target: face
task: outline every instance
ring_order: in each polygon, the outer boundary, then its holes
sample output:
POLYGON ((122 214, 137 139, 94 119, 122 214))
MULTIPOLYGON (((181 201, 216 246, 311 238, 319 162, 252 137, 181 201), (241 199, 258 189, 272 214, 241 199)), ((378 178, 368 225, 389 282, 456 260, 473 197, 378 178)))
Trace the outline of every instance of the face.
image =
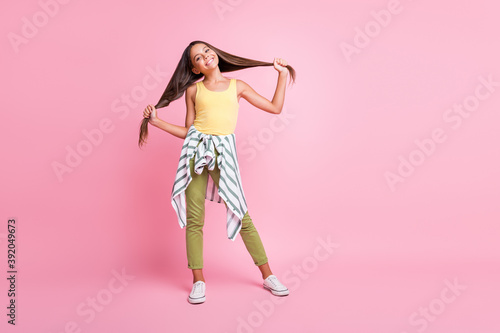
POLYGON ((218 64, 218 58, 216 53, 206 45, 199 43, 201 44, 196 44, 192 46, 190 53, 191 62, 193 66, 192 70, 195 74, 204 73, 208 70, 215 68, 218 64))

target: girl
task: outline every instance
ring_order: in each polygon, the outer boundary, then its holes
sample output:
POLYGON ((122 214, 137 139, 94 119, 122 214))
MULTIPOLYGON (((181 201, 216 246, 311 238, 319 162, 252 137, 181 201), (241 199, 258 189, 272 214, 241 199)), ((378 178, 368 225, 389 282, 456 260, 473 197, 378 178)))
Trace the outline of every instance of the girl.
POLYGON ((186 227, 186 245, 188 265, 193 275, 193 288, 187 300, 193 304, 205 302, 205 281, 202 270, 203 266, 203 233, 205 200, 225 203, 227 214, 227 225, 228 238, 234 240, 239 233, 256 266, 259 267, 263 280, 263 287, 271 291, 272 295, 283 296, 290 294, 288 290, 271 271, 261 239, 249 215, 242 186, 237 157, 234 131, 236 126, 239 103, 241 96, 254 106, 272 114, 280 114, 283 107, 287 77, 289 72, 294 83, 296 71, 281 58, 275 58, 273 63, 263 62, 244 58, 227 53, 203 41, 193 41, 185 49, 174 73, 158 103, 145 107, 140 132, 139 147, 146 143, 148 123, 184 140, 175 181, 172 192, 172 204, 177 214, 181 228, 186 227), (257 66, 273 66, 279 72, 276 90, 272 102, 258 94, 244 81, 224 77, 221 73, 239 70, 257 66), (185 126, 180 126, 169 123, 157 117, 157 108, 165 107, 185 93, 187 111, 185 126))

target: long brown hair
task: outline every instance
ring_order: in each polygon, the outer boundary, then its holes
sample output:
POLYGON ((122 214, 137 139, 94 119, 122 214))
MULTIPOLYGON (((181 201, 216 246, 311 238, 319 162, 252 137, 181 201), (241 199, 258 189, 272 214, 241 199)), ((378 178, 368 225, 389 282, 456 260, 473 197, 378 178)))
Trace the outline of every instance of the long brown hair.
MULTIPOLYGON (((193 66, 190 57, 190 52, 193 45, 201 43, 206 45, 216 53, 219 59, 219 68, 220 72, 230 72, 258 66, 273 66, 273 63, 254 60, 245 58, 230 54, 215 47, 210 44, 203 41, 192 41, 185 49, 177 66, 166 88, 155 107, 156 109, 166 107, 173 101, 183 96, 188 87, 204 76, 202 73, 196 74, 192 72, 193 66)), ((140 128, 139 148, 145 143, 148 135, 148 128, 149 118, 143 118, 140 128)), ((287 65, 291 78, 291 82, 295 82, 296 72, 290 65, 287 65)))

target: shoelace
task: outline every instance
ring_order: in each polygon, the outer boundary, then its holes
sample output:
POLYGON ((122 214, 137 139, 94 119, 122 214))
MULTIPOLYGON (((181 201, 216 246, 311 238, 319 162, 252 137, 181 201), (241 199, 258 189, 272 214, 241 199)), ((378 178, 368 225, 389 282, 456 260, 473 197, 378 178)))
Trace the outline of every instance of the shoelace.
POLYGON ((275 276, 271 276, 268 280, 269 282, 273 284, 274 287, 284 287, 277 279, 275 276))
POLYGON ((193 293, 193 295, 196 295, 198 293, 198 289, 200 289, 199 293, 200 292, 201 294, 202 288, 202 283, 195 283, 193 293))

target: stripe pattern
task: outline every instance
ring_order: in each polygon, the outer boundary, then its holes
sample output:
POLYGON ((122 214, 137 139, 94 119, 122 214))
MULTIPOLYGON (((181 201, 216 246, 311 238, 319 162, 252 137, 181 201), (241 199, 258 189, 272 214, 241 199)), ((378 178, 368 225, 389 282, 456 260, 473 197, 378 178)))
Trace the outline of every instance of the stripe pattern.
POLYGON ((219 188, 209 175, 204 199, 220 203, 226 202, 226 226, 228 238, 234 241, 242 226, 242 219, 247 211, 247 205, 242 185, 236 149, 236 141, 234 133, 227 135, 213 135, 200 132, 191 124, 183 144, 171 196, 171 203, 177 215, 179 224, 182 229, 186 226, 186 204, 185 191, 192 179, 189 162, 194 155, 194 170, 197 174, 201 174, 205 166, 210 170, 214 169, 217 162, 220 171, 219 188), (219 154, 216 162, 215 155, 215 148, 219 154))

